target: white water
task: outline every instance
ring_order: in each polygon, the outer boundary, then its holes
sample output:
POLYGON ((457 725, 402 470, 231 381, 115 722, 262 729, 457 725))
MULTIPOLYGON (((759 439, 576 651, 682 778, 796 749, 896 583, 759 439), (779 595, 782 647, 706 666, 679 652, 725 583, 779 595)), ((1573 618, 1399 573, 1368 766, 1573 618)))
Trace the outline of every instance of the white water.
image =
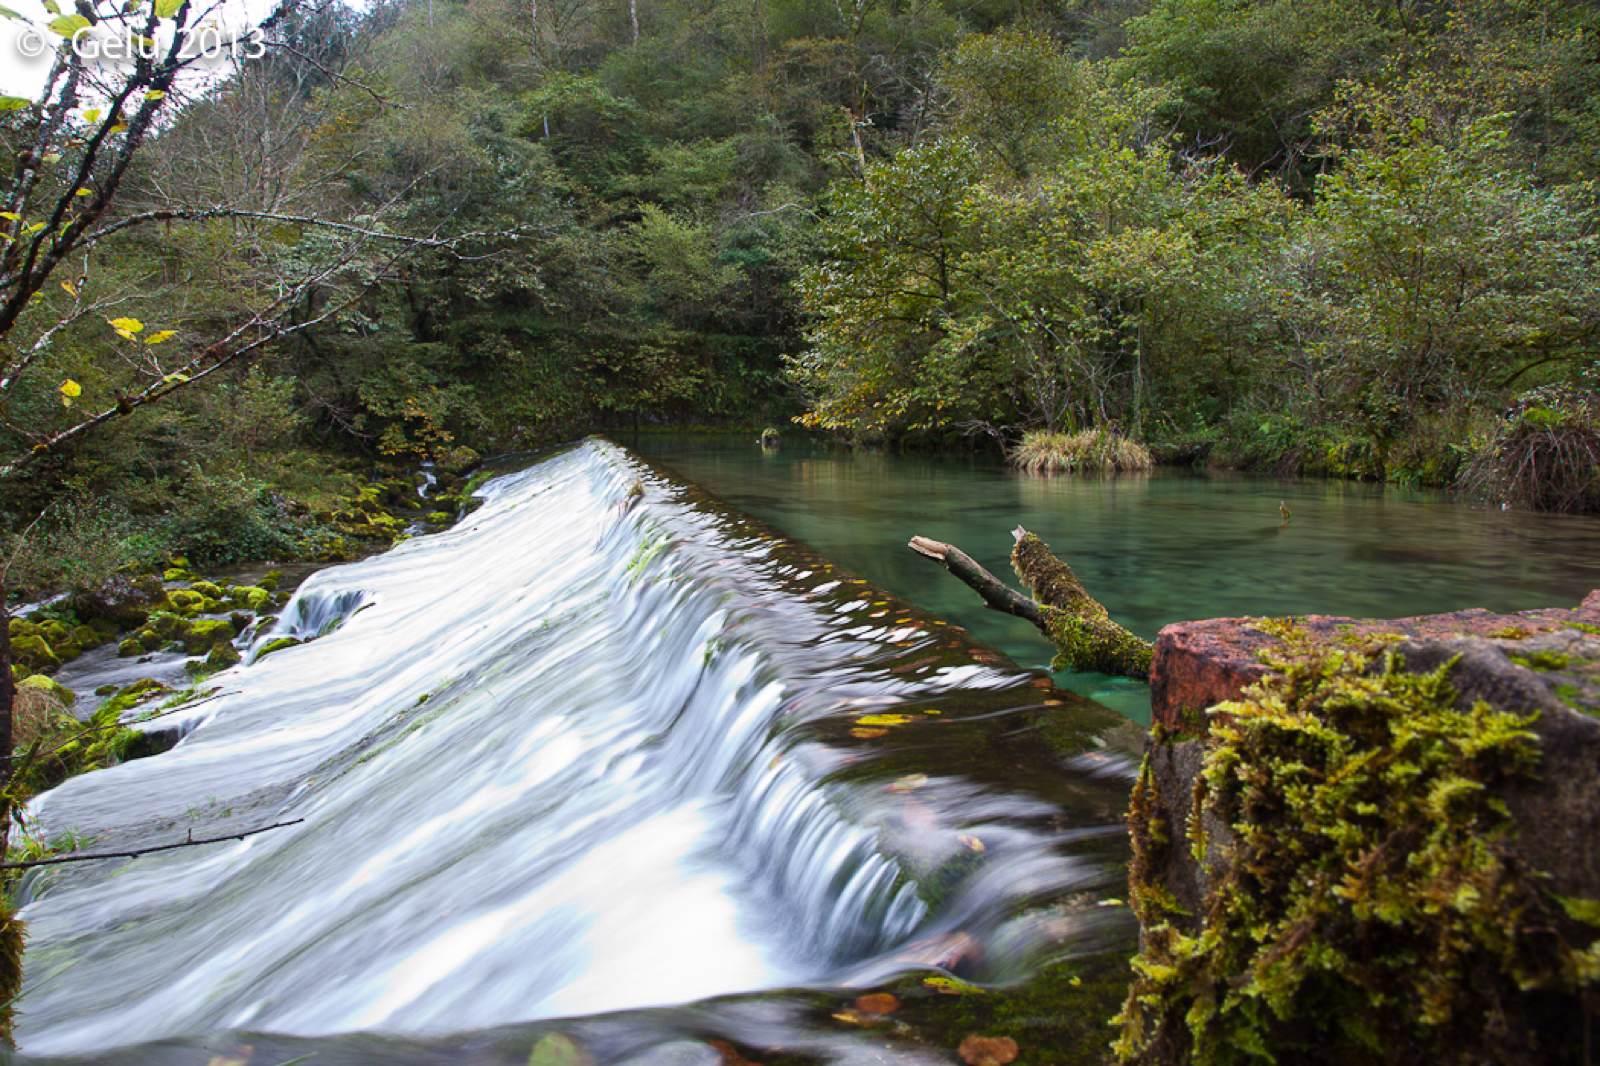
POLYGON ((223 695, 197 708, 197 725, 173 751, 72 780, 34 803, 33 818, 49 834, 80 830, 95 848, 157 843, 295 819, 304 823, 234 842, 35 873, 18 1038, 25 1053, 78 1055, 143 1041, 235 1029, 307 1035, 367 1030, 419 1034, 687 1001, 723 993, 834 981, 949 959, 952 936, 1017 935, 1017 901, 1087 881, 1091 873, 1036 828, 1049 807, 948 777, 917 783, 915 798, 844 775, 862 753, 817 739, 819 730, 870 710, 927 708, 927 700, 1023 685, 1008 669, 926 654, 939 644, 925 627, 852 596, 821 568, 805 569, 605 442, 590 443, 485 487, 486 504, 453 529, 311 577, 284 613, 277 632, 322 637, 214 677, 223 695), (984 868, 935 912, 919 897, 915 876, 960 853, 959 833, 985 839, 984 868))

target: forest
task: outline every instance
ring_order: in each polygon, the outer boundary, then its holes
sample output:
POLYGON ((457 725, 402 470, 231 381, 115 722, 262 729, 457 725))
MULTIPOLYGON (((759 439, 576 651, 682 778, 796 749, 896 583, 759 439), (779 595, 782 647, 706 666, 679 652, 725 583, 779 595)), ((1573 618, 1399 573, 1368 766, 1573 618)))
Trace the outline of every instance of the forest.
POLYGON ((124 121, 84 87, 48 166, 26 169, 44 114, 15 96, 0 116, 9 296, 0 397, 1 519, 18 546, 9 587, 31 595, 182 556, 207 566, 265 557, 337 557, 343 542, 329 517, 379 469, 431 460, 460 470, 481 454, 536 447, 591 431, 672 425, 802 426, 862 447, 1000 449, 1047 466, 1184 463, 1440 486, 1510 506, 1579 511, 1600 507, 1595 170, 1600 159, 1600 13, 1580 1, 1084 0, 1063 3, 762 0, 736 4, 666 0, 437 0, 350 7, 289 5, 265 24, 265 48, 225 77, 172 84, 96 217, 98 230, 34 292, 17 294, 13 259, 36 235, 27 209, 75 195, 84 146, 124 121), (215 347, 249 327, 249 352, 215 347))

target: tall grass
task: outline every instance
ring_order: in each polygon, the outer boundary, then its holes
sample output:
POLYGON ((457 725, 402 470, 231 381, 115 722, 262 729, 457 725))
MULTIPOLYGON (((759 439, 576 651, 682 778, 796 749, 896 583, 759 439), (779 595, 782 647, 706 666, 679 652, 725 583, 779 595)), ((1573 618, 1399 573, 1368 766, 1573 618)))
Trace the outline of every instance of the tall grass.
POLYGON ((1488 443, 1477 452, 1461 478, 1461 488, 1494 502, 1532 510, 1574 513, 1600 513, 1600 395, 1580 389, 1547 386, 1524 394, 1488 443))
POLYGON ((1138 442, 1099 427, 1069 434, 1040 431, 1026 432, 1020 444, 1009 454, 1009 461, 1024 472, 1035 474, 1051 474, 1063 472, 1110 473, 1146 472, 1154 466, 1149 450, 1138 442))

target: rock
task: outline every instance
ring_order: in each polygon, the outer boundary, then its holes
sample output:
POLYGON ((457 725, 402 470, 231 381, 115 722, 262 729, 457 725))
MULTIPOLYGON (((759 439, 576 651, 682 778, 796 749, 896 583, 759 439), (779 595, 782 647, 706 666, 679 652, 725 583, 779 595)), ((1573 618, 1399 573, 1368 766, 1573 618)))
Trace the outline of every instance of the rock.
POLYGON ((76 701, 77 697, 73 691, 44 675, 34 675, 17 682, 18 691, 25 689, 43 693, 64 707, 71 707, 76 701))
POLYGON ((236 586, 230 590, 228 598, 231 605, 238 607, 242 607, 251 611, 260 611, 271 605, 272 599, 272 593, 265 588, 256 586, 236 586))
POLYGON ((230 643, 236 635, 231 622, 227 619, 198 619, 191 624, 183 638, 185 651, 191 655, 207 654, 220 643, 230 643))
POLYGON ((264 645, 255 656, 256 660, 263 659, 269 655, 285 649, 297 646, 303 643, 300 639, 290 636, 275 638, 264 645))
POLYGON ((212 581, 194 581, 190 586, 190 590, 198 593, 208 599, 217 600, 224 598, 224 591, 212 581))
POLYGON ((135 657, 144 653, 146 649, 144 645, 137 636, 131 636, 119 642, 117 653, 119 657, 135 657))
MULTIPOLYGON (((1474 610, 1395 620, 1305 619, 1289 665, 1267 668, 1257 656, 1284 639, 1246 619, 1217 619, 1168 627, 1157 642, 1155 669, 1166 685, 1127 820, 1134 847, 1129 888, 1141 926, 1141 958, 1123 1022, 1134 1062, 1177 1065, 1195 1058, 1194 1026, 1221 1026, 1211 1009, 1217 989, 1241 987, 1292 942, 1296 959, 1345 958, 1396 983, 1364 1007, 1359 980, 1323 977, 1319 993, 1369 1014, 1369 1033, 1407 1034, 1387 1062, 1490 1061, 1506 1066, 1566 1061, 1585 1039, 1567 962, 1598 950, 1590 919, 1600 908, 1600 592, 1577 607, 1502 615, 1474 610), (1421 987, 1455 1011, 1424 1025, 1420 1000, 1394 991, 1421 987), (1289 941, 1252 939, 1269 935, 1277 908, 1296 916, 1289 941), (1440 861, 1459 838, 1484 871, 1440 861), (1301 887, 1322 884, 1330 868, 1336 891, 1308 894, 1322 910, 1302 910, 1301 887), (1431 911, 1418 883, 1450 900, 1431 911), (1237 700, 1230 717, 1204 711, 1224 700, 1237 700), (1215 753, 1215 776, 1202 780, 1206 759, 1215 753), (1436 962, 1438 943, 1447 944, 1451 963, 1436 962), (1269 698, 1244 688, 1260 678, 1269 698), (1332 654, 1361 648, 1362 657, 1332 654)), ((1349 1033, 1297 999, 1261 1029, 1281 1062, 1293 1047, 1324 1046, 1328 1061, 1353 1061, 1349 1033)))
POLYGON ((153 574, 135 576, 115 575, 93 589, 78 592, 71 599, 72 609, 78 617, 93 624, 97 620, 104 619, 119 628, 133 628, 143 624, 150 613, 164 600, 166 593, 160 578, 153 574))
MULTIPOLYGON (((1233 698, 1266 672, 1259 655, 1279 641, 1258 627, 1259 618, 1219 618, 1168 625, 1158 633, 1150 673, 1152 720, 1172 730, 1192 726, 1195 714, 1213 705, 1233 698)), ((1507 639, 1565 630, 1578 631, 1584 626, 1600 627, 1600 590, 1595 590, 1575 609, 1541 609, 1503 615, 1479 609, 1388 620, 1367 620, 1315 615, 1295 619, 1296 623, 1323 640, 1337 640, 1351 636, 1393 634, 1414 638, 1447 639, 1468 636, 1507 639)))
POLYGON ((167 598, 172 610, 177 613, 184 616, 191 616, 199 613, 208 608, 208 600, 204 595, 191 589, 177 589, 169 592, 167 598))
POLYGON ((60 667, 60 660, 43 637, 33 634, 11 637, 11 657, 17 662, 33 671, 42 672, 51 672, 60 667))

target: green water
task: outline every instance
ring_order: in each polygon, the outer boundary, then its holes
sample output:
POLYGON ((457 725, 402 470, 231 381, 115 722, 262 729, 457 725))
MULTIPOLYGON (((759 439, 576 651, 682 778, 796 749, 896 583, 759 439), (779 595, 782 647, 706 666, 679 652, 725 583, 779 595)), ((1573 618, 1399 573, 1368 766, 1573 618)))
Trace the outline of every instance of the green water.
MULTIPOLYGON (((958 624, 1026 666, 1047 667, 1052 649, 1027 622, 986 609, 970 590, 904 546, 914 533, 957 544, 999 575, 1009 576, 1010 529, 1020 524, 1044 537, 1121 622, 1148 638, 1169 622, 1213 616, 1307 614, 1391 617, 1476 607, 1504 610, 1573 605, 1600 584, 1600 519, 1507 512, 1457 502, 1440 493, 1343 482, 1168 471, 1121 479, 1043 478, 1014 474, 995 461, 851 451, 787 439, 778 451, 764 451, 752 440, 641 435, 625 444, 863 576, 958 624), (1279 517, 1280 500, 1293 512, 1287 525, 1279 517)), ((1148 694, 1143 684, 1091 674, 1059 675, 1057 682, 1147 722, 1148 694)))

